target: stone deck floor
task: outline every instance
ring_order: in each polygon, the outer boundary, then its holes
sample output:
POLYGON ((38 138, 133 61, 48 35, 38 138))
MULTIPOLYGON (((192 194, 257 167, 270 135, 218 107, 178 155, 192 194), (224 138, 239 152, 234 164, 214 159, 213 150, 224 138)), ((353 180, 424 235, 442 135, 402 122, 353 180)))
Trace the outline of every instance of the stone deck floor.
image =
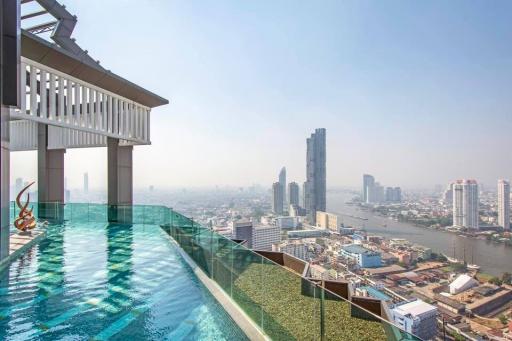
POLYGON ((46 233, 45 227, 38 227, 28 233, 21 233, 17 232, 11 233, 10 238, 9 252, 9 256, 4 259, 0 262, 0 271, 8 264, 21 255, 29 248, 39 241, 46 233))
POLYGON ((33 241, 39 238, 44 232, 40 229, 36 229, 27 233, 14 233, 10 235, 10 239, 9 256, 19 251, 25 247, 30 244, 31 245, 33 241))

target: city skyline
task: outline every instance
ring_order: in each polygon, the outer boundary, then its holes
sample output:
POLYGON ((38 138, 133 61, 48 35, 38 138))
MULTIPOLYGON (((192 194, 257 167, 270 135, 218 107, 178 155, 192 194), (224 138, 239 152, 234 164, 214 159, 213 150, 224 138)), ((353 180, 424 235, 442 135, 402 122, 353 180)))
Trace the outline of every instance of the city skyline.
POLYGON ((427 3, 327 0, 321 3, 172 0, 110 2, 58 0, 1 1, 0 45, 2 138, 0 256, 0 339, 17 340, 22 334, 13 322, 20 321, 27 337, 147 340, 151 339, 322 340, 446 340, 512 338, 512 243, 510 182, 512 159, 507 157, 511 138, 509 86, 512 82, 512 48, 504 43, 512 39, 512 24, 506 15, 512 4, 499 2, 491 9, 479 2, 431 2, 427 3), (30 292, 35 285, 46 292, 20 296, 18 292, 30 292), (138 25, 121 25, 129 19, 138 25))
MULTIPOLYGON (((145 188, 158 183, 159 188, 197 186, 270 184, 275 176, 274 171, 286 163, 289 179, 302 179, 304 172, 303 136, 319 125, 329 129, 328 147, 331 152, 327 175, 327 184, 359 187, 361 173, 379 174, 382 183, 400 183, 403 188, 430 187, 459 178, 475 178, 487 186, 496 186, 496 178, 512 178, 512 158, 503 157, 512 143, 510 113, 511 101, 506 90, 512 87, 511 61, 503 57, 512 54, 507 40, 512 29, 508 14, 512 10, 510 2, 497 2, 491 7, 482 2, 468 4, 435 2, 422 4, 389 5, 361 2, 327 2, 320 6, 309 4, 279 4, 257 3, 240 5, 233 2, 153 2, 142 16, 135 12, 136 6, 118 6, 114 3, 94 1, 82 2, 62 1, 73 12, 80 13, 80 23, 75 32, 77 40, 105 65, 116 65, 114 70, 173 99, 173 105, 156 112, 152 120, 152 146, 135 149, 134 187, 145 188), (173 37, 162 47, 159 36, 148 36, 136 27, 110 27, 106 39, 95 39, 100 33, 95 21, 108 21, 112 10, 125 17, 137 17, 140 23, 173 37), (140 58, 130 53, 134 44, 152 62, 136 68, 140 58), (242 164, 233 155, 251 155, 242 164), (161 46, 158 54, 148 52, 155 46, 161 46), (211 12, 223 17, 222 25, 211 12), (204 166, 187 168, 181 164, 204 166), (147 79, 148 74, 161 74, 147 79)), ((89 172, 91 188, 106 188, 106 149, 70 150, 65 155, 67 176, 71 188, 81 188, 81 174, 89 172)), ((12 154, 12 173, 35 181, 36 154, 21 152, 12 154)))

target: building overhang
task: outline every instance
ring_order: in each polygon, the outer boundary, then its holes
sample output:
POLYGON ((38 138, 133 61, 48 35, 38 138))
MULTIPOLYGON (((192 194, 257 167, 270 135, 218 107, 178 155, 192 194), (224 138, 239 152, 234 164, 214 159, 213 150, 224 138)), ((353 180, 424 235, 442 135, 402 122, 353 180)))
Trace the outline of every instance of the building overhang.
POLYGON ((169 101, 99 66, 96 67, 85 62, 75 55, 67 51, 55 44, 51 43, 40 37, 22 29, 21 46, 21 55, 29 59, 74 77, 108 91, 114 93, 150 108, 161 106, 169 103, 169 101))

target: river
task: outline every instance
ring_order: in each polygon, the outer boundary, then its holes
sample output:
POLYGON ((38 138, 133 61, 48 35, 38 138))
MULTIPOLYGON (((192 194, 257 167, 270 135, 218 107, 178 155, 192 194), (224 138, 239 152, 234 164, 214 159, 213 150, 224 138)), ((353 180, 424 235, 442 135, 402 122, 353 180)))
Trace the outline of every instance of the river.
POLYGON ((419 227, 411 224, 396 221, 383 217, 374 215, 370 212, 364 211, 355 206, 344 204, 352 199, 353 195, 347 192, 327 192, 327 211, 337 214, 344 224, 359 228, 363 227, 367 232, 389 238, 404 238, 408 240, 431 248, 435 252, 441 252, 453 258, 455 246, 455 257, 463 260, 465 252, 466 262, 481 265, 481 272, 500 277, 504 271, 512 272, 512 248, 501 244, 497 244, 483 240, 461 236, 451 233, 419 227), (350 217, 346 214, 366 218, 369 220, 364 220, 350 217))

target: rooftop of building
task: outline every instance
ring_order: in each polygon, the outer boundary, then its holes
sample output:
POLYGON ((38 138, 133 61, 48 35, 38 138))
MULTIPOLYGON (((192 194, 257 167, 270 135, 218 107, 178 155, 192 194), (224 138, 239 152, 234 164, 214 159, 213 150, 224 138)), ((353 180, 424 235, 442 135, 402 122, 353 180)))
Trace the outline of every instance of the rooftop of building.
POLYGON ((136 84, 131 82, 103 67, 99 61, 93 59, 86 50, 82 49, 71 35, 77 22, 77 17, 68 12, 64 6, 55 1, 38 0, 36 1, 23 1, 22 12, 27 12, 21 18, 22 33, 21 38, 21 56, 44 65, 53 69, 109 91, 151 108, 170 103, 169 101, 136 84), (26 5, 32 12, 24 11, 26 5))
POLYGON ((462 303, 449 297, 444 295, 436 294, 435 296, 435 300, 439 302, 443 303, 449 306, 458 310, 461 310, 465 308, 465 304, 462 303))
POLYGON ((363 289, 367 291, 370 296, 381 300, 384 301, 391 301, 392 299, 392 298, 381 291, 374 288, 370 286, 362 286, 361 289, 363 289))
POLYGON ((478 281, 477 281, 472 277, 466 274, 460 274, 451 284, 450 282, 450 287, 456 288, 460 288, 469 284, 475 285, 478 284, 478 281))
POLYGON ((255 225, 252 227, 256 230, 274 229, 280 229, 277 225, 259 224, 255 225))
POLYGON ((374 268, 370 268, 365 270, 371 275, 384 275, 392 273, 397 273, 406 271, 406 269, 405 268, 395 264, 386 267, 374 268))
POLYGON ((426 313, 429 313, 437 310, 438 309, 434 306, 429 304, 423 301, 418 299, 419 300, 412 301, 398 306, 394 308, 394 310, 404 315, 409 314, 413 317, 417 317, 426 313))
POLYGON ((351 244, 349 245, 341 247, 347 252, 356 254, 375 255, 380 255, 380 253, 374 251, 366 248, 362 246, 355 244, 351 244))

